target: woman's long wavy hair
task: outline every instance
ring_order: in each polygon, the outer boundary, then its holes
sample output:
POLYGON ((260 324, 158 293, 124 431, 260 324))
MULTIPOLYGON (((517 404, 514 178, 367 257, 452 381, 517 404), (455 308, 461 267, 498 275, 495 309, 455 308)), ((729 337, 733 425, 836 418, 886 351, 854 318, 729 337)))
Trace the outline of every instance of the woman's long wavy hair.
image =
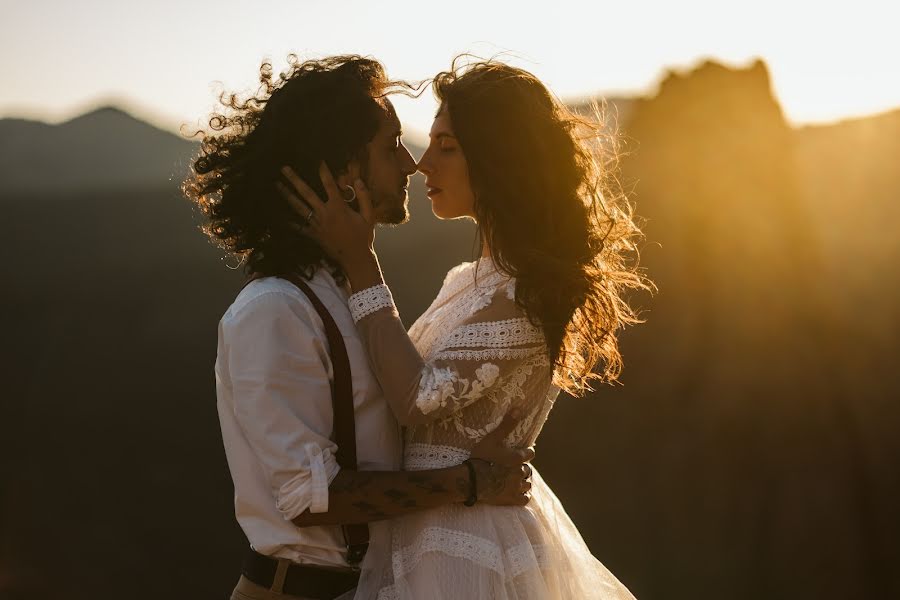
POLYGON ((353 55, 302 61, 295 55, 288 56, 289 69, 274 78, 272 63, 263 61, 259 71, 260 86, 256 93, 244 99, 233 93, 218 96, 224 110, 212 114, 208 122, 209 131, 195 134, 202 136, 199 155, 192 163, 192 173, 183 184, 182 190, 207 219, 202 229, 216 245, 239 258, 247 272, 268 275, 298 274, 310 278, 319 264, 326 263, 334 276, 343 281, 343 274, 317 243, 290 227, 301 219, 275 188, 282 166, 289 165, 325 199, 317 170, 323 159, 335 175, 345 172, 351 159, 359 159, 365 170, 367 143, 375 137, 385 105, 379 100, 392 92, 410 93, 412 85, 387 79, 383 66, 376 60, 353 55))
POLYGON ((491 60, 459 65, 465 57, 457 57, 449 71, 438 74, 431 84, 443 110, 448 110, 455 134, 466 157, 480 234, 487 243, 497 268, 516 278, 516 302, 536 326, 542 327, 555 368, 554 382, 569 394, 589 392, 591 380, 616 381, 623 366, 616 335, 623 326, 640 322, 624 296, 627 290, 648 289, 653 285, 640 274, 636 244, 641 234, 633 219, 631 207, 619 183, 616 137, 599 122, 578 116, 561 104, 536 77, 526 71, 491 60))

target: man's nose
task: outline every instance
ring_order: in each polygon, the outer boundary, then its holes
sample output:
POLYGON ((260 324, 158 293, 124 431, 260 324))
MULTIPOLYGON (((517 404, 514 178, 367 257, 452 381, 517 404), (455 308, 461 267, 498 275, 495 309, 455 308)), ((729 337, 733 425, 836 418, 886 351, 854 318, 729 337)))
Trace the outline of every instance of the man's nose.
POLYGON ((424 174, 429 175, 429 166, 427 162, 427 151, 419 161, 416 165, 416 170, 424 174))
POLYGON ((404 172, 408 175, 414 174, 417 169, 417 164, 411 153, 406 148, 406 160, 404 166, 404 172))

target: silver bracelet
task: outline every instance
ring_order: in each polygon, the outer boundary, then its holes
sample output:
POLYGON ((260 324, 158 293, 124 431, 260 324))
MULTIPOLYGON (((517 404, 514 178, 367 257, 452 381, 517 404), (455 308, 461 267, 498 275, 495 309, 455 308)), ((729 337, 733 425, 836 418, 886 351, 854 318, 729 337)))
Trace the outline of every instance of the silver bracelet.
POLYGON ((392 296, 388 287, 384 284, 380 284, 359 291, 351 295, 348 301, 349 307, 354 323, 358 323, 362 318, 383 308, 395 308, 392 296))

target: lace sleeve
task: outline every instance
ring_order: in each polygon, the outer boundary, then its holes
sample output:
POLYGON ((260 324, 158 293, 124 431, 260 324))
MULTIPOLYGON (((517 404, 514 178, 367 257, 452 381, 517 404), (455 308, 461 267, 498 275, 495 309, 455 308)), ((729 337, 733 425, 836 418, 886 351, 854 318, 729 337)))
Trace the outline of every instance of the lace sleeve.
MULTIPOLYGON (((473 312, 438 343, 437 350, 428 362, 422 358, 409 338, 395 310, 359 310, 358 327, 369 354, 373 369, 400 424, 406 426, 439 420, 481 399, 495 397, 497 391, 517 382, 509 380, 524 361, 546 358, 546 345, 540 328, 532 325, 502 287, 495 292, 488 302, 473 308, 473 312)), ((381 297, 372 303, 384 304, 384 294, 364 290, 370 298, 381 297)))

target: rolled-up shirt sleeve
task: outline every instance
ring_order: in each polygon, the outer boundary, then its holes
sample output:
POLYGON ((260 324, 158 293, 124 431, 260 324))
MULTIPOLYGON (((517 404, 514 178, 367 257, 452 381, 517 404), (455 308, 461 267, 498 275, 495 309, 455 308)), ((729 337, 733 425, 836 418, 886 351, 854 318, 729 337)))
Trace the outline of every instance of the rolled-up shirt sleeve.
POLYGON ((229 323, 223 323, 223 333, 228 341, 229 353, 227 362, 231 377, 235 417, 242 432, 255 454, 270 487, 275 505, 286 520, 291 520, 307 510, 316 513, 328 511, 328 487, 339 471, 335 456, 337 446, 330 438, 333 428, 331 389, 331 366, 321 321, 303 301, 285 292, 270 292, 253 299, 235 313, 229 323))

